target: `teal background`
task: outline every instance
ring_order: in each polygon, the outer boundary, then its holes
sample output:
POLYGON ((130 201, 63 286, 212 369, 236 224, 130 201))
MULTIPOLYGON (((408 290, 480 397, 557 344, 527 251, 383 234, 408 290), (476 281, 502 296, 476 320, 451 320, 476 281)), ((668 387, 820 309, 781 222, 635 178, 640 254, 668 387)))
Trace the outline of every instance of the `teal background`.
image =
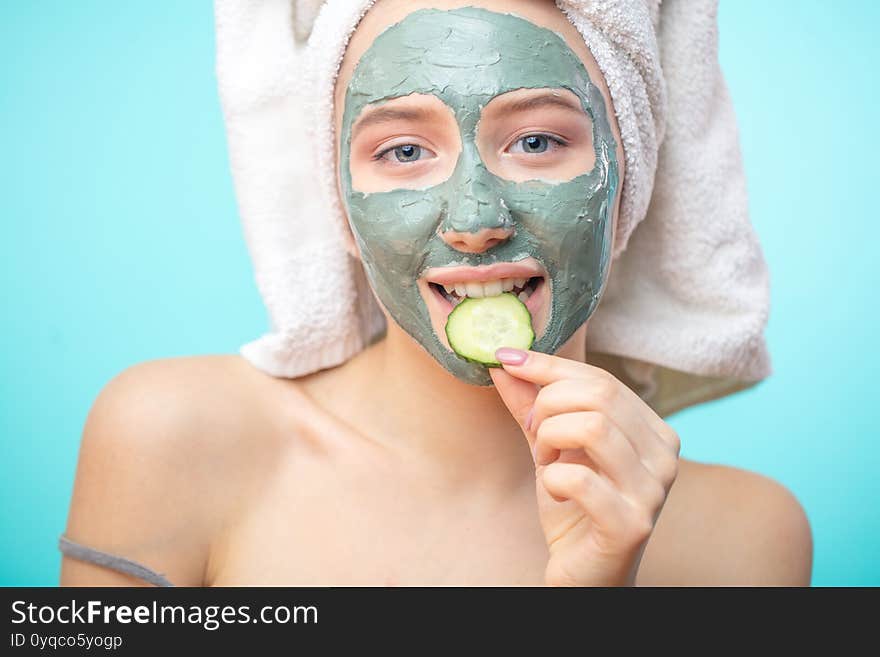
MULTIPOLYGON (((3 343, 0 347, 0 442, 0 585, 56 585, 59 573, 58 534, 64 529, 82 425, 101 387, 118 372, 142 360, 195 354, 236 352, 240 344, 259 335, 267 324, 238 222, 214 73, 212 6, 207 2, 48 1, 5 3, 0 11, 0 175, 2 222, 3 343)), ((770 476, 790 488, 805 507, 814 532, 814 585, 880 585, 880 518, 877 471, 880 457, 872 383, 880 367, 876 346, 876 267, 880 230, 874 207, 878 188, 877 37, 880 5, 870 2, 726 0, 720 12, 722 62, 739 117, 752 217, 771 268, 773 305, 767 334, 776 372, 757 388, 672 416, 686 458, 737 466, 770 476)))

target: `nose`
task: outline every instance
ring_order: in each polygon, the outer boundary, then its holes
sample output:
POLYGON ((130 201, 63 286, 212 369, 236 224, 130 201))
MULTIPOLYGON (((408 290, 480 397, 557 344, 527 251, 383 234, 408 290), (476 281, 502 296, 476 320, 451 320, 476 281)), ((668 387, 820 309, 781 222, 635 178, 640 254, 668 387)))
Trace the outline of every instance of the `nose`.
POLYGON ((512 228, 483 228, 475 232, 469 232, 450 230, 441 233, 442 239, 453 248, 461 252, 470 253, 480 253, 486 251, 508 239, 513 233, 512 228))
POLYGON ((452 191, 445 208, 446 212, 445 220, 441 222, 440 233, 443 240, 453 248, 461 252, 478 253, 488 250, 510 238, 514 233, 512 216, 501 196, 497 180, 488 171, 480 159, 475 144, 465 143, 462 157, 450 182, 452 191))

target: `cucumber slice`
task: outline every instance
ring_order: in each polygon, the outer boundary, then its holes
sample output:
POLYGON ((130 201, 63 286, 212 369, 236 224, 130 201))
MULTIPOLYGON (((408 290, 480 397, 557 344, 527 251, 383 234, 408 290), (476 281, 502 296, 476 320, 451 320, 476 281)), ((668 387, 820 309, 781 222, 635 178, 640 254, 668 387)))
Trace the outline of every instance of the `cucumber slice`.
POLYGON ((448 316, 445 329, 449 344, 456 354, 470 361, 489 366, 501 367, 501 363, 495 359, 495 350, 501 347, 510 347, 527 350, 534 343, 535 335, 531 321, 531 316, 526 306, 512 293, 506 292, 496 296, 480 298, 466 298, 457 305, 448 316))

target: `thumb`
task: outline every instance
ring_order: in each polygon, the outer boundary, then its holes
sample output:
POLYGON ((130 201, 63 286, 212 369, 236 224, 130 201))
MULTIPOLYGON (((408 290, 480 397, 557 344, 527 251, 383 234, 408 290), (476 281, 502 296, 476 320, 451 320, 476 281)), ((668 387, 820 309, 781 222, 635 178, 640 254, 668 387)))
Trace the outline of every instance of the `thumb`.
POLYGON ((502 400, 523 431, 531 450, 537 437, 529 425, 535 400, 540 389, 538 385, 512 375, 500 367, 491 367, 488 372, 502 400))

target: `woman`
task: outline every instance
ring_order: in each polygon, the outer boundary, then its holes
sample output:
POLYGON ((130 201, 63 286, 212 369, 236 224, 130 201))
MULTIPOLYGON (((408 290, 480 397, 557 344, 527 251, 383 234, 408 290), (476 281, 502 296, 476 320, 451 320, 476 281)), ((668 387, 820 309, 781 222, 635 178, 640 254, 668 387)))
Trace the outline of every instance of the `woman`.
POLYGON ((586 362, 591 319, 613 270, 623 228, 621 205, 640 175, 605 76, 576 26, 552 1, 379 0, 356 25, 333 85, 335 193, 346 218, 345 249, 361 265, 388 327, 381 337, 340 364, 293 377, 273 376, 252 356, 195 357, 142 363, 120 374, 101 393, 86 422, 66 538, 61 584, 292 585, 629 585, 809 584, 812 554, 809 525, 797 500, 782 485, 753 473, 679 458, 680 438, 624 377, 586 362), (496 351, 500 367, 486 367, 461 358, 450 346, 444 323, 462 297, 496 296, 512 289, 529 308, 536 339, 532 349, 496 351))

